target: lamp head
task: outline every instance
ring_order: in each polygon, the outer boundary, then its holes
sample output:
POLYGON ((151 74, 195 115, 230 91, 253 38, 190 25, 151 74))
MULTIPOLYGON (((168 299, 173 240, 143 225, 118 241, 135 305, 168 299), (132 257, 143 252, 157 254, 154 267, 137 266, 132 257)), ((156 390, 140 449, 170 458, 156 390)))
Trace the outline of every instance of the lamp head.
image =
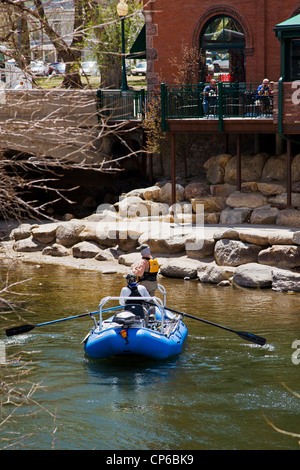
POLYGON ((125 16, 128 14, 128 6, 125 2, 125 0, 120 0, 119 4, 117 6, 117 12, 120 17, 124 17, 125 16))

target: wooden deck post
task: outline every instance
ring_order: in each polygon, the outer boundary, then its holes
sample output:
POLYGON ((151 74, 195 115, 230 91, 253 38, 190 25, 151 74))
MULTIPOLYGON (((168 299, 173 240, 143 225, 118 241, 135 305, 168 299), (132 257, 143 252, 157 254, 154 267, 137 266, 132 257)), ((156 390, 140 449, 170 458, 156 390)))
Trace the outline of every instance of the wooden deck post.
POLYGON ((171 133, 171 170, 172 190, 172 205, 176 203, 176 163, 175 144, 175 133, 171 133))
POLYGON ((292 159, 291 154, 291 142, 288 138, 287 143, 287 189, 287 207, 291 207, 292 205, 291 196, 292 188, 291 169, 291 163, 292 159))
POLYGON ((241 191, 241 137, 239 133, 237 136, 236 143, 237 161, 237 190, 240 191, 241 191))

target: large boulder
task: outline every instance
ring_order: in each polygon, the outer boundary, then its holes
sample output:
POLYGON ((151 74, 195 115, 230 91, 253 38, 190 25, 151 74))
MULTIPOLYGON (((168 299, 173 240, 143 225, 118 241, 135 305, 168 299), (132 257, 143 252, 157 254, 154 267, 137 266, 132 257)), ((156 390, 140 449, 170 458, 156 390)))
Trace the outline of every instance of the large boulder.
POLYGON ((240 224, 247 222, 249 218, 251 213, 251 209, 247 207, 241 207, 239 208, 225 208, 221 213, 219 221, 221 225, 222 224, 227 225, 227 224, 231 225, 240 224))
POLYGON ((80 242, 72 247, 72 251, 73 257, 78 258, 93 258, 100 252, 100 248, 96 243, 92 242, 80 242))
POLYGON ((213 185, 210 185, 210 192, 212 196, 219 197, 223 197, 227 198, 229 195, 237 190, 237 186, 236 185, 224 184, 217 184, 213 185))
MULTIPOLYGON (((255 155, 242 155, 241 160, 241 173, 242 181, 247 182, 260 181, 262 176, 263 169, 268 158, 268 154, 264 153, 260 153, 255 155)), ((235 156, 229 160, 226 166, 224 179, 225 183, 232 184, 236 184, 237 178, 237 156, 235 156)))
POLYGON ((228 239, 235 240, 239 240, 239 233, 233 228, 221 228, 215 232, 213 236, 213 237, 216 241, 222 239, 228 239))
POLYGON ((290 245, 274 245, 266 249, 261 250, 258 256, 258 262, 262 264, 284 268, 291 269, 300 266, 300 246, 290 245))
POLYGON ((34 225, 28 224, 24 223, 26 224, 20 224, 19 227, 16 228, 11 231, 9 238, 12 240, 18 241, 19 240, 29 238, 31 235, 31 231, 33 227, 38 227, 38 225, 34 225))
POLYGON ((239 266, 239 265, 258 261, 258 255, 262 248, 262 247, 257 245, 246 243, 241 241, 233 240, 222 239, 217 241, 215 247, 215 257, 217 264, 221 265, 230 266, 239 266))
POLYGON ((243 287, 260 288, 270 288, 272 285, 272 269, 270 266, 266 266, 256 263, 249 263, 238 266, 235 270, 233 276, 233 283, 243 287))
POLYGON ((54 243, 53 245, 45 247, 42 252, 43 255, 46 255, 56 257, 62 257, 67 256, 71 254, 70 249, 58 244, 54 243))
POLYGON ((225 280, 229 280, 232 276, 236 268, 231 266, 219 266, 215 261, 208 263, 201 263, 197 271, 197 276, 200 282, 205 283, 219 284, 221 282, 225 280))
POLYGON ((117 239, 116 241, 121 251, 128 252, 132 251, 137 248, 138 243, 138 239, 141 235, 143 233, 139 230, 132 229, 128 228, 128 230, 122 230, 118 231, 117 235, 117 239))
POLYGON ((226 204, 231 207, 236 208, 240 208, 245 207, 249 208, 254 209, 258 207, 264 206, 268 203, 268 199, 259 192, 244 193, 237 191, 230 194, 226 200, 226 204))
POLYGON ((116 211, 115 207, 112 205, 105 203, 101 204, 97 207, 96 213, 90 215, 86 217, 85 217, 84 221, 91 222, 98 222, 111 221, 111 222, 115 221, 119 219, 119 215, 116 211))
POLYGON ((106 250, 101 249, 95 256, 95 259, 99 261, 114 261, 115 259, 114 255, 113 254, 109 249, 104 249, 106 250))
POLYGON ((294 232, 285 230, 283 229, 278 229, 268 233, 268 238, 270 246, 271 245, 291 245, 295 244, 297 245, 298 243, 294 241, 294 232))
POLYGON ((265 182, 269 182, 274 180, 278 181, 282 181, 286 179, 286 154, 283 154, 279 156, 273 156, 269 158, 266 162, 262 172, 261 179, 261 181, 265 182))
POLYGON ((279 209, 275 207, 271 207, 270 205, 266 205, 261 207, 255 208, 251 214, 250 218, 250 222, 251 224, 262 225, 271 225, 276 224, 276 221, 279 214, 279 209))
POLYGON ((269 197, 279 195, 285 192, 285 187, 282 185, 275 183, 270 183, 258 182, 257 184, 257 188, 264 196, 269 197))
POLYGON ((212 213, 205 213, 204 216, 204 224, 211 224, 215 225, 219 223, 220 219, 221 212, 214 212, 212 213))
POLYGON ((150 187, 145 188, 141 194, 145 200, 151 200, 157 202, 161 201, 160 200, 160 187, 155 185, 150 187))
POLYGON ((149 212, 147 202, 140 197, 136 196, 129 196, 124 198, 117 203, 116 202, 116 206, 119 210, 119 214, 122 218, 135 217, 148 217, 149 212))
MULTIPOLYGON (((167 183, 160 188, 159 199, 160 202, 168 204, 168 205, 172 204, 172 185, 171 183, 167 183)), ((185 197, 185 192, 184 187, 179 184, 176 184, 175 187, 176 191, 176 195, 175 202, 179 202, 184 201, 185 197)))
POLYGON ((50 224, 45 224, 35 227, 33 227, 31 232, 34 239, 41 243, 47 244, 49 243, 53 243, 55 240, 56 235, 57 223, 48 223, 50 224))
POLYGON ((96 223, 92 222, 88 222, 83 229, 78 235, 79 241, 89 241, 94 242, 101 246, 106 247, 112 247, 116 245, 119 234, 118 228, 118 224, 106 222, 100 222, 96 223))
MULTIPOLYGON (((282 193, 277 195, 277 196, 269 198, 269 203, 272 204, 282 206, 286 206, 287 202, 287 193, 285 192, 282 193)), ((300 206, 300 193, 293 193, 292 191, 291 196, 291 204, 295 207, 299 208, 300 206)))
POLYGON ((294 156, 292 163, 291 172, 293 181, 299 181, 300 179, 300 154, 298 154, 294 156))
POLYGON ((175 234, 151 233, 151 232, 140 237, 139 240, 139 244, 145 243, 149 245, 151 252, 158 254, 175 254, 184 253, 187 239, 189 235, 181 234, 175 234))
POLYGON ((209 195, 209 196, 204 197, 200 197, 193 199, 191 199, 192 207, 194 212, 197 213, 197 207, 198 205, 202 205, 205 213, 221 212, 226 206, 226 198, 224 197, 218 197, 209 195))
POLYGON ((269 236, 268 232, 267 232, 256 230, 247 229, 247 231, 240 229, 239 232, 239 239, 242 241, 252 244, 263 246, 269 246, 269 236))
POLYGON ((56 243, 60 244, 66 247, 70 247, 80 241, 80 235, 79 237, 80 232, 84 229, 85 225, 84 223, 78 220, 74 220, 74 219, 68 222, 58 224, 56 231, 56 243))
POLYGON ((293 233, 292 236, 293 243, 297 244, 295 245, 300 245, 300 231, 297 231, 293 233))
POLYGON ((148 216, 157 217, 163 215, 168 214, 169 208, 168 204, 163 203, 159 202, 155 202, 151 200, 145 200, 139 197, 135 196, 130 196, 123 199, 115 205, 119 207, 119 216, 124 219, 128 218, 141 217, 150 217, 148 216))
POLYGON ((204 238, 196 236, 191 236, 187 238, 185 248, 186 253, 189 258, 198 259, 203 259, 208 257, 212 257, 214 255, 215 239, 213 238, 204 238))
POLYGON ((280 211, 276 220, 276 225, 283 226, 296 227, 300 227, 300 210, 292 209, 285 209, 280 211))
POLYGON ((198 197, 202 197, 208 195, 210 192, 210 186, 205 183, 198 182, 194 182, 189 184, 185 187, 185 199, 188 201, 192 201, 190 200, 198 197))
POLYGON ((199 264, 197 261, 189 259, 185 257, 181 257, 179 258, 175 258, 169 259, 164 262, 160 268, 160 274, 161 274, 167 277, 182 278, 188 277, 192 279, 197 277, 197 271, 199 264))
POLYGON ((45 246, 35 240, 31 236, 28 238, 16 240, 13 245, 13 250, 19 252, 33 252, 42 251, 43 247, 45 246))
POLYGON ((229 160, 233 158, 231 154, 223 154, 215 156, 208 159, 203 165, 206 172, 206 180, 212 184, 220 184, 224 183, 225 168, 229 160))
POLYGON ((272 271, 272 290, 280 292, 300 292, 300 273, 290 271, 281 269, 276 269, 272 271))
POLYGON ((126 266, 131 267, 141 261, 141 254, 138 252, 134 253, 122 254, 118 257, 118 263, 126 266))

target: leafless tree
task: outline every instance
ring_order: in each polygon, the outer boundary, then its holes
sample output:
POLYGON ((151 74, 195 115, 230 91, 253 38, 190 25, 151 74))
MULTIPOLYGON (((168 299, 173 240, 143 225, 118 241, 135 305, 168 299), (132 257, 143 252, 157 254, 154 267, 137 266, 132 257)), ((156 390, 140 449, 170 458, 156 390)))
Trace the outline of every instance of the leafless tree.
MULTIPOLYGON (((110 28, 115 31, 120 41, 120 21, 117 15, 104 15, 105 6, 102 1, 88 0, 78 0, 71 2, 48 0, 0 0, 0 45, 6 45, 7 58, 14 59, 16 64, 29 76, 32 54, 38 54, 40 44, 33 51, 31 41, 33 36, 42 33, 55 48, 56 54, 66 65, 65 75, 59 87, 46 89, 35 76, 31 76, 33 89, 28 91, 12 90, 0 91, 0 212, 3 217, 23 219, 26 214, 32 217, 51 217, 51 212, 47 211, 49 205, 58 200, 72 201, 72 191, 76 186, 69 185, 68 190, 59 187, 59 179, 65 172, 91 170, 102 175, 115 174, 123 170, 122 161, 124 157, 112 158, 104 147, 105 139, 112 136, 127 146, 127 157, 133 153, 125 136, 131 131, 125 129, 124 121, 112 123, 109 118, 115 109, 116 104, 100 109, 96 91, 88 77, 83 77, 80 72, 81 55, 84 48, 96 43, 93 53, 98 50, 100 41, 106 41, 108 36, 103 35, 110 28), (73 15, 72 34, 61 31, 57 26, 54 7, 58 8, 65 3, 73 4, 73 15), (46 201, 30 199, 33 190, 47 193, 46 201)), ((106 44, 105 55, 117 63, 118 74, 121 75, 120 51, 116 52, 119 45, 116 40, 110 47, 106 44)), ((128 0, 131 6, 130 17, 141 2, 134 0, 128 0)))

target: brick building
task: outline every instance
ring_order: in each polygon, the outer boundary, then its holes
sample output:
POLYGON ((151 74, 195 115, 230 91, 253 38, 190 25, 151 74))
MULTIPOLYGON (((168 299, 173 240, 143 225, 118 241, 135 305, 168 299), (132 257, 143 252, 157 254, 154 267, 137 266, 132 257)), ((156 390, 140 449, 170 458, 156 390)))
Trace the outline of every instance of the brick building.
POLYGON ((170 156, 173 191, 172 197, 175 202, 176 156, 176 135, 192 133, 214 136, 214 144, 222 142, 224 152, 228 152, 228 142, 234 142, 237 159, 237 187, 240 191, 242 182, 241 165, 243 142, 252 142, 252 152, 266 149, 279 155, 286 152, 286 173, 287 207, 291 206, 292 170, 293 155, 299 154, 300 140, 300 0, 220 0, 215 2, 211 0, 144 0, 144 11, 146 35, 147 80, 148 90, 161 88, 162 129, 170 134, 170 156), (175 81, 176 67, 169 60, 175 57, 180 61, 183 56, 183 48, 201 52, 201 77, 193 86, 175 81), (204 108, 204 82, 209 82, 213 76, 219 82, 216 98, 207 113, 204 108), (266 98, 257 98, 258 87, 265 77, 274 82, 274 88, 269 87, 266 98), (267 102, 269 109, 263 109, 267 102))
POLYGON ((211 53, 216 53, 229 62, 228 72, 233 74, 238 81, 259 82, 266 77, 276 82, 280 76, 280 42, 275 38, 274 31, 275 25, 287 19, 300 13, 300 0, 232 0, 215 2, 211 0, 172 0, 144 0, 144 13, 146 25, 146 40, 148 71, 148 87, 152 88, 163 80, 167 83, 173 83, 173 71, 169 59, 174 56, 180 58, 182 51, 182 45, 204 49, 208 61, 215 58, 211 53))

